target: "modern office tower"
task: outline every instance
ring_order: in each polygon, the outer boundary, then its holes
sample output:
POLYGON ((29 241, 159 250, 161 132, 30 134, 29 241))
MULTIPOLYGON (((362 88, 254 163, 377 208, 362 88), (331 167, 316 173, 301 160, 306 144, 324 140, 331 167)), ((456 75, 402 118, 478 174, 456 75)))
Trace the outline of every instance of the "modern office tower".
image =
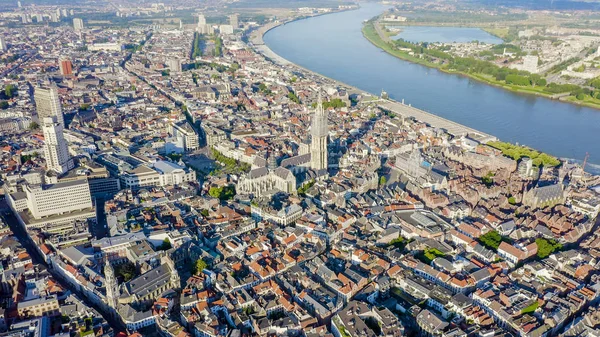
POLYGON ((199 14, 198 17, 198 27, 199 27, 203 26, 207 24, 205 16, 203 14, 199 14))
POLYGON ((37 23, 41 23, 45 20, 43 20, 43 15, 41 14, 36 14, 36 17, 37 23))
POLYGON ((8 46, 7 45, 4 37, 2 36, 0 36, 0 51, 6 51, 8 50, 8 46))
POLYGON ((233 14, 229 16, 229 21, 231 26, 235 29, 239 28, 239 19, 238 14, 233 14))
POLYGON ((84 29, 84 27, 83 20, 79 18, 74 18, 73 21, 73 26, 75 31, 80 31, 84 29))
POLYGON ((62 58, 59 62, 59 67, 60 71, 63 76, 68 76, 73 74, 72 69, 72 64, 70 60, 66 58, 62 58))
POLYGON ((70 157, 66 140, 64 139, 63 130, 63 124, 58 123, 56 117, 52 116, 53 117, 44 117, 42 124, 42 129, 45 143, 44 148, 44 153, 46 162, 47 170, 52 170, 59 174, 64 174, 74 167, 73 161, 70 157))
POLYGON ((43 121, 44 117, 50 117, 55 116, 58 122, 64 127, 64 119, 59 96, 58 92, 58 88, 54 83, 48 86, 39 86, 35 88, 34 97, 36 104, 36 108, 38 116, 39 121, 43 121))
POLYGON ((169 59, 167 65, 170 71, 173 73, 181 72, 182 70, 182 64, 181 59, 177 58, 171 58, 173 59, 169 59))
MULTIPOLYGON (((89 187, 87 180, 75 180, 77 181, 61 182, 49 185, 31 185, 27 184, 23 187, 27 200, 27 207, 35 219, 84 210, 93 209, 93 205, 89 187)), ((85 219, 91 216, 84 213, 85 219)))

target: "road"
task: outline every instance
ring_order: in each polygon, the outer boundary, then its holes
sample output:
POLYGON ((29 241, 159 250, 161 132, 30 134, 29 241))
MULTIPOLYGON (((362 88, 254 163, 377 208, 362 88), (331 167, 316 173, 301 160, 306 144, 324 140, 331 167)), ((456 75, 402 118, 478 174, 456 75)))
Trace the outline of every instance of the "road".
POLYGON ((108 323, 116 333, 125 331, 125 327, 121 321, 115 319, 99 307, 90 302, 83 293, 64 280, 64 278, 46 263, 45 259, 37 249, 35 244, 24 228, 20 224, 4 200, 0 201, 0 213, 2 217, 9 226, 15 236, 31 257, 33 262, 38 265, 43 265, 59 284, 64 288, 75 294, 88 306, 96 309, 108 323))

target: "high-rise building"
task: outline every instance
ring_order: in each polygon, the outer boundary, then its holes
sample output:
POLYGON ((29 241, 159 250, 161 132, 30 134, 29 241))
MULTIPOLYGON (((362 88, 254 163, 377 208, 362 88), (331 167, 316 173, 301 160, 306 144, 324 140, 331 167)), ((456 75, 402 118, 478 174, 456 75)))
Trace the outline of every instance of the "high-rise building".
POLYGON ((17 2, 18 8, 20 8, 22 7, 21 1, 19 1, 17 2))
MULTIPOLYGON (((76 181, 62 182, 46 185, 35 185, 25 184, 23 187, 27 202, 26 207, 35 219, 60 215, 68 217, 73 217, 90 218, 95 216, 94 212, 82 212, 78 214, 74 212, 85 210, 93 211, 93 206, 89 186, 87 180, 78 180, 76 181)), ((62 219, 66 222, 70 221, 67 219, 62 219)))
POLYGON ((319 92, 318 102, 315 113, 312 118, 311 129, 311 133, 312 139, 310 147, 311 157, 311 168, 316 171, 327 169, 328 165, 328 153, 327 149, 328 129, 328 121, 327 114, 323 107, 321 93, 319 92))
POLYGON ((181 59, 177 58, 173 58, 168 60, 167 65, 170 71, 173 73, 181 72, 182 70, 182 64, 181 59))
POLYGON ((35 88, 34 97, 36 104, 36 108, 39 121, 43 121, 44 117, 49 117, 56 116, 57 122, 64 126, 64 119, 59 96, 58 91, 58 87, 54 83, 49 86, 45 87, 39 86, 35 88))
POLYGON ((67 76, 72 75, 72 64, 70 60, 65 58, 61 59, 60 58, 59 65, 60 71, 63 76, 67 76))
POLYGON ((36 14, 36 17, 37 23, 41 23, 45 20, 43 20, 43 15, 41 14, 36 14))
POLYGON ((170 124, 168 132, 175 137, 181 137, 183 140, 184 149, 187 151, 195 150, 199 148, 199 139, 198 135, 192 127, 186 120, 181 122, 175 123, 170 124))
POLYGON ((205 16, 203 14, 199 14, 198 17, 198 27, 201 28, 199 27, 203 26, 207 24, 205 16))
POLYGON ((229 16, 229 21, 231 26, 235 29, 239 28, 239 19, 238 14, 233 14, 229 16))
POLYGON ((4 37, 2 36, 0 36, 0 51, 6 51, 8 50, 8 46, 7 45, 4 37))
POLYGON ((223 35, 232 35, 234 32, 234 27, 230 25, 220 25, 219 28, 219 32, 223 35))
POLYGON ((47 170, 52 170, 59 174, 63 174, 74 168, 73 160, 70 157, 66 140, 64 139, 63 130, 63 125, 57 122, 56 116, 43 118, 42 129, 45 143, 44 148, 44 154, 46 162, 47 170))
POLYGON ((84 27, 83 20, 79 18, 74 18, 73 21, 73 26, 75 31, 80 31, 84 29, 84 27))

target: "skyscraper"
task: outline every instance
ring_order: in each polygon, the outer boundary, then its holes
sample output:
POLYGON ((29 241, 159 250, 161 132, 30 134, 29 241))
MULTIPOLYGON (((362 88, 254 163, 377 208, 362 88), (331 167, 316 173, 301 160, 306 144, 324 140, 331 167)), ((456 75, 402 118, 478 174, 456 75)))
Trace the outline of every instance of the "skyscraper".
POLYGON ((199 14, 198 17, 198 26, 199 28, 207 24, 206 19, 204 15, 203 14, 199 14))
POLYGON ((321 93, 319 92, 318 102, 315 113, 312 118, 311 131, 312 140, 310 145, 311 161, 311 168, 316 171, 320 170, 327 169, 328 165, 327 139, 328 137, 328 121, 327 114, 323 107, 321 93))
POLYGON ((58 92, 58 88, 54 83, 49 86, 45 87, 39 86, 35 88, 34 97, 36 104, 36 108, 39 120, 42 121, 46 117, 50 117, 55 116, 58 122, 64 127, 64 119, 63 115, 59 96, 58 92))
POLYGON ((7 45, 4 37, 2 36, 0 36, 0 51, 6 51, 8 50, 8 46, 7 45))
POLYGON ((79 18, 74 18, 73 21, 73 26, 75 31, 80 31, 84 29, 84 27, 83 20, 79 18))
POLYGON ((72 64, 70 60, 65 58, 61 58, 63 59, 60 59, 59 64, 60 71, 63 76, 67 76, 72 75, 72 64))
POLYGON ((74 164, 68 152, 67 142, 65 141, 63 133, 63 125, 57 122, 56 117, 44 117, 42 124, 42 132, 43 130, 45 144, 44 149, 44 153, 46 162, 47 170, 52 170, 59 174, 63 174, 73 168, 74 164))
POLYGON ((239 19, 237 14, 231 14, 229 17, 230 25, 235 29, 239 28, 239 19))

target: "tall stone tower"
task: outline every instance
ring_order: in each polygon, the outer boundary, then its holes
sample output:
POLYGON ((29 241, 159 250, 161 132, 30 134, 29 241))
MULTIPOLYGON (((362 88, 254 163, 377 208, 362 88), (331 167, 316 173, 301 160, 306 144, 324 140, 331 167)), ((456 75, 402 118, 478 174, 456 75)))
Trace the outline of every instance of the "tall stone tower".
POLYGON ((104 273, 105 278, 106 294, 107 303, 112 309, 118 310, 117 306, 118 302, 119 292, 118 285, 114 270, 108 259, 105 260, 104 273))
POLYGON ((311 131, 312 140, 310 145, 311 161, 311 168, 316 171, 318 170, 327 169, 328 165, 327 139, 328 137, 328 121, 327 114, 323 107, 321 94, 319 91, 319 95, 316 110, 312 118, 311 131))

